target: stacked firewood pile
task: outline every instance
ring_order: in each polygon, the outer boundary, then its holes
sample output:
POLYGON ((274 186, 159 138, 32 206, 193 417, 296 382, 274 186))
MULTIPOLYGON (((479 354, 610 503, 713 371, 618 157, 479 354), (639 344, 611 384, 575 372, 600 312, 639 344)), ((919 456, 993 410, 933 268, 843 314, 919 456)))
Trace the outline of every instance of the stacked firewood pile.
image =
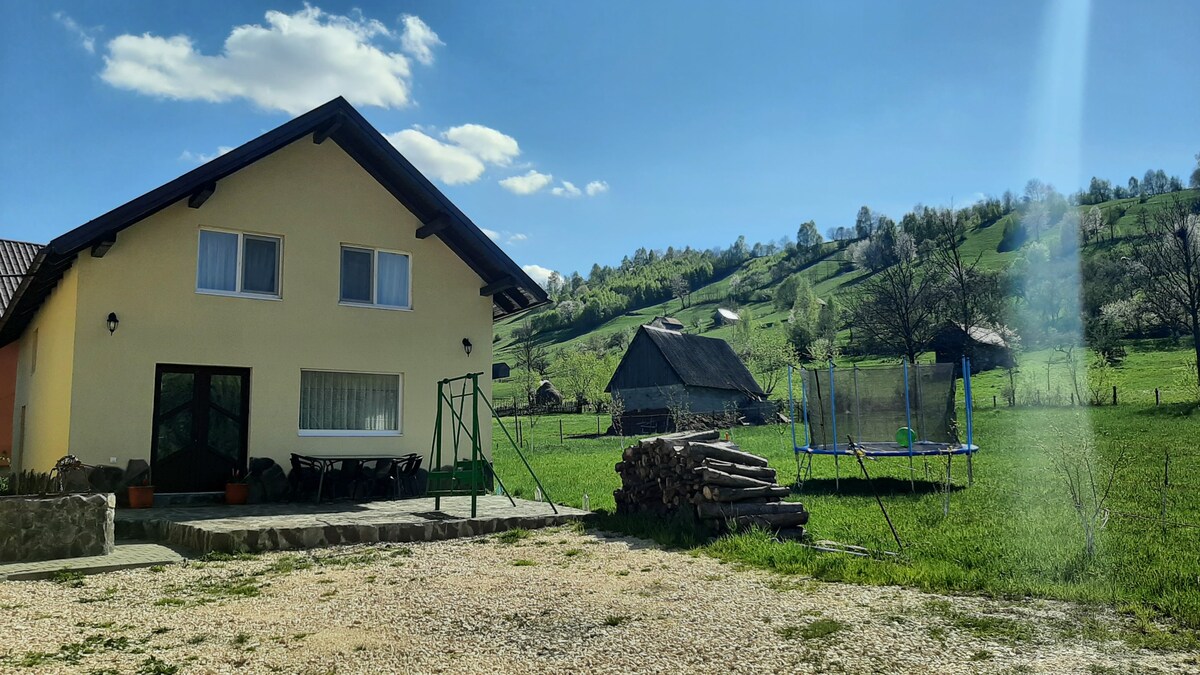
POLYGON ((782 501, 790 492, 789 488, 775 484, 776 472, 763 457, 744 452, 734 443, 720 440, 719 431, 681 433, 644 439, 624 450, 622 460, 614 467, 622 479, 622 487, 614 492, 618 513, 668 515, 684 511, 692 513, 704 523, 715 528, 761 526, 778 532, 782 536, 800 538, 809 515, 802 504, 782 501))

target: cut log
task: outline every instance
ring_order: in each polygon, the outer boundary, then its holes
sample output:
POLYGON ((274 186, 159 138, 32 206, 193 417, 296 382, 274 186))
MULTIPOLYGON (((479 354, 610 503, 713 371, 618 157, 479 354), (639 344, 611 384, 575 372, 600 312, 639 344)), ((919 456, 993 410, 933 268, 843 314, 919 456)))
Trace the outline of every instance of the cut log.
POLYGON ((779 486, 771 486, 744 488, 731 488, 711 486, 704 486, 703 493, 708 500, 719 502, 733 502, 764 497, 781 499, 790 494, 790 488, 779 486))
POLYGON ((717 470, 729 474, 743 476, 769 482, 775 482, 777 475, 775 469, 767 467, 754 467, 713 459, 706 459, 701 466, 717 470))
POLYGON ((720 437, 720 432, 715 430, 710 431, 688 432, 684 432, 640 439, 639 444, 646 445, 657 443, 676 446, 691 442, 717 441, 720 437))
POLYGON ((746 516, 741 516, 729 519, 739 527, 746 528, 753 526, 758 526, 770 529, 777 529, 783 527, 793 527, 805 525, 810 515, 806 512, 770 514, 746 516))
POLYGON ((688 444, 686 449, 690 457, 697 458, 713 459, 738 464, 755 467, 766 467, 769 461, 765 458, 744 452, 731 445, 692 442, 688 444))
POLYGON ((773 482, 769 482, 743 476, 735 475, 707 467, 701 467, 694 470, 701 479, 703 483, 707 485, 742 488, 763 487, 773 486, 773 482))
POLYGON ((807 513, 804 505, 798 502, 781 502, 758 504, 739 503, 735 504, 726 504, 707 502, 699 505, 697 510, 700 517, 705 519, 718 518, 732 518, 742 516, 762 515, 800 512, 807 513))

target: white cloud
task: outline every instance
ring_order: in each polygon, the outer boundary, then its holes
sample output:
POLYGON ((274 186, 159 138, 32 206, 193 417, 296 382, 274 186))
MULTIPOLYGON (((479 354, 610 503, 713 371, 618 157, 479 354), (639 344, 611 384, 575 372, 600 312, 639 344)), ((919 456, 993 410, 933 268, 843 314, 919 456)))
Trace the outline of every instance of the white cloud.
POLYGON ((480 230, 489 238, 494 241, 499 242, 501 236, 499 232, 486 228, 481 227, 480 230))
POLYGON ((433 30, 418 17, 411 15, 403 15, 402 20, 404 29, 400 39, 402 50, 424 65, 431 65, 434 59, 433 48, 444 44, 433 30))
POLYGON ((549 277, 553 270, 537 265, 523 265, 521 269, 535 281, 535 282, 544 287, 547 282, 549 277))
POLYGON ((423 173, 449 185, 469 183, 476 181, 483 173, 486 167, 483 161, 477 156, 463 147, 453 144, 444 143, 415 129, 408 129, 385 136, 393 145, 423 173))
POLYGON ((508 238, 507 243, 511 244, 528 240, 528 235, 521 233, 512 233, 508 238))
POLYGON ((541 190, 553 181, 553 177, 548 174, 544 174, 532 169, 524 175, 513 176, 499 181, 500 185, 507 190, 518 195, 528 195, 533 194, 541 190))
POLYGON ((185 150, 180 156, 181 161, 199 164, 206 163, 235 149, 230 146, 219 146, 215 152, 211 154, 199 153, 194 153, 189 150, 185 150))
POLYGON ((170 99, 222 102, 240 98, 248 100, 263 108, 297 115, 341 94, 356 105, 392 108, 410 104, 410 61, 404 54, 386 51, 374 42, 380 37, 396 37, 383 23, 360 16, 350 17, 324 13, 318 7, 307 6, 293 14, 268 10, 264 25, 252 24, 233 27, 220 54, 206 55, 198 52, 189 36, 120 35, 109 42, 101 78, 114 87, 170 99))
POLYGON ((440 135, 445 141, 433 137, 416 127, 387 135, 388 140, 423 173, 447 184, 462 184, 474 182, 484 173, 487 164, 507 167, 520 153, 519 145, 515 139, 494 129, 476 124, 467 124, 451 128, 440 135))
POLYGON ((570 198, 574 198, 579 196, 582 194, 581 190, 569 181, 563 180, 561 185, 552 189, 551 193, 556 196, 570 198))
POLYGON ((514 138, 489 127, 476 124, 467 124, 450 128, 444 133, 443 137, 475 155, 483 161, 500 166, 508 166, 520 153, 519 145, 514 138))
POLYGON ((54 13, 52 16, 69 31, 74 34, 79 38, 81 45, 88 53, 95 54, 95 34, 99 32, 100 27, 85 28, 68 15, 60 11, 54 13))
POLYGON ((606 181, 592 181, 587 184, 585 189, 586 193, 589 197, 604 193, 608 191, 609 187, 606 181))

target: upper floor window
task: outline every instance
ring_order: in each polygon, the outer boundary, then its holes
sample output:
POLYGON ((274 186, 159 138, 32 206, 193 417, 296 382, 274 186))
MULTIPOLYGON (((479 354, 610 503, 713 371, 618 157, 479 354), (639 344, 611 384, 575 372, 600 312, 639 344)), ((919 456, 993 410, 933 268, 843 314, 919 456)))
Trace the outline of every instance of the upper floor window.
POLYGON ((368 305, 391 308, 411 309, 410 291, 411 279, 410 256, 404 253, 349 246, 342 246, 341 251, 341 269, 340 300, 345 303, 368 305))
POLYGON ((201 229, 199 236, 199 247, 197 271, 197 290, 203 292, 242 295, 276 297, 280 295, 280 272, 281 238, 270 236, 201 229))

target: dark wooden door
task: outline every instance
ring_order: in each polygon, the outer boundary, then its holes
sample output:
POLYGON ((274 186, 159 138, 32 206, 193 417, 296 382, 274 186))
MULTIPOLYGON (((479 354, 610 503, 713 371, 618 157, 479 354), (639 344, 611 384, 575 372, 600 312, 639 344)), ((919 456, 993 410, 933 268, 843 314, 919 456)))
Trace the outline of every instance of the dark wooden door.
POLYGON ((158 364, 156 374, 151 464, 153 482, 159 492, 186 492, 221 491, 234 470, 245 471, 247 461, 250 369, 221 367, 158 364))

